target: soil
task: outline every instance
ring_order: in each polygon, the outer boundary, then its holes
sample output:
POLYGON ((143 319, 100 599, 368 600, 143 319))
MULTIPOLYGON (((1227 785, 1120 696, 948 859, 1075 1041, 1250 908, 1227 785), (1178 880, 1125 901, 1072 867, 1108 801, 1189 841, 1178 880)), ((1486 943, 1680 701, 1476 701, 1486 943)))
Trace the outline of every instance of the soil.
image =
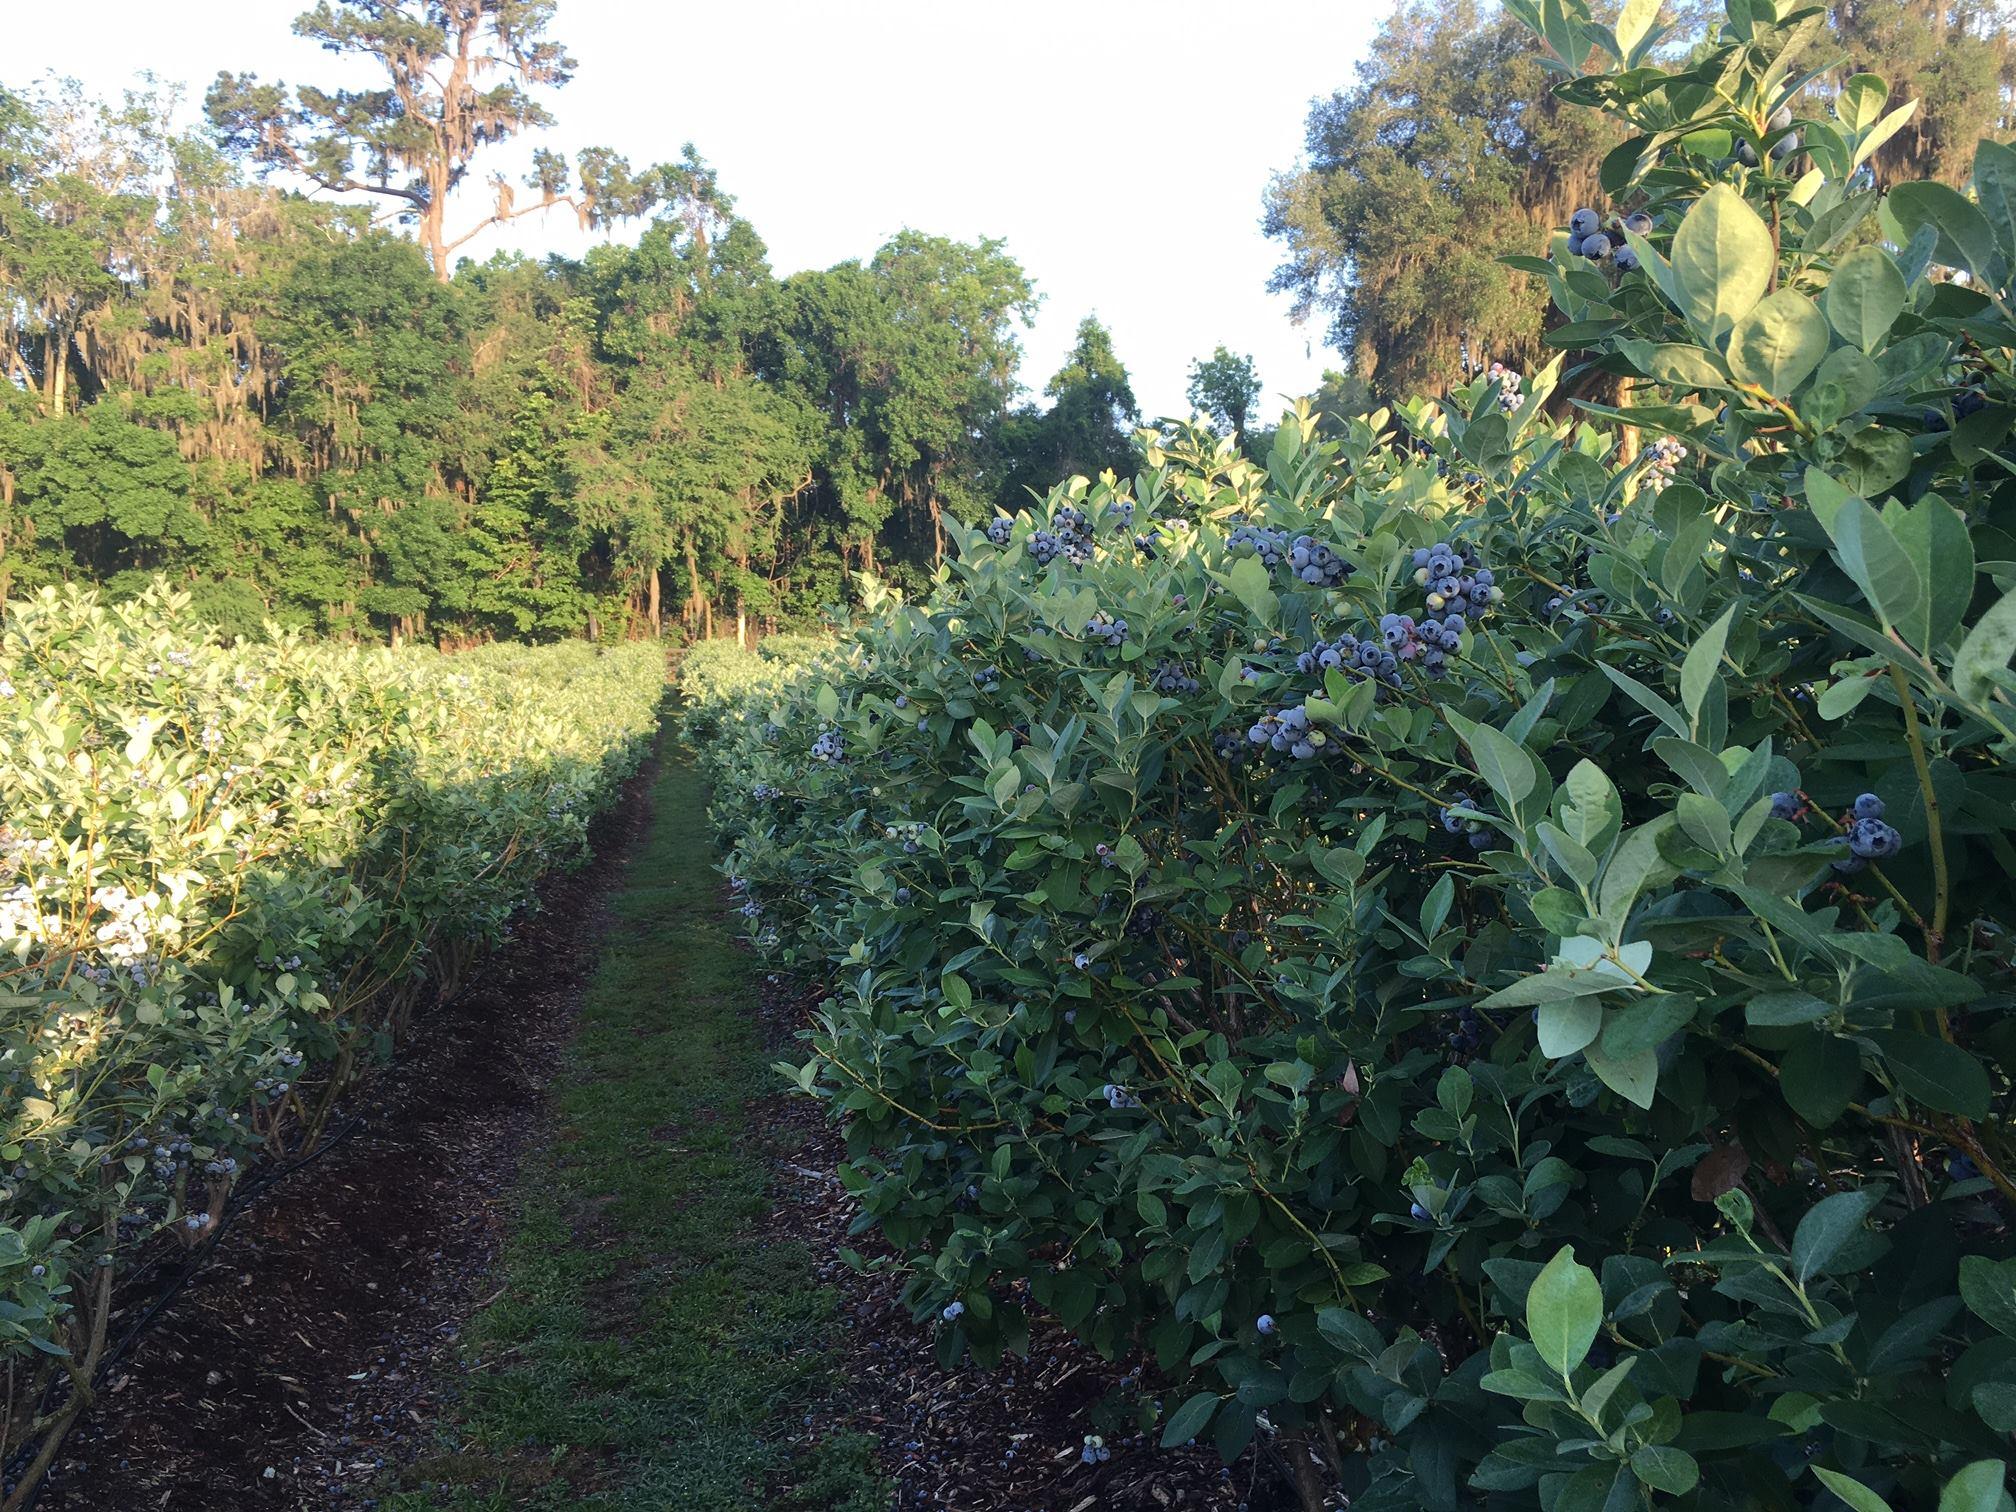
MULTIPOLYGON (((606 898, 647 822, 654 767, 646 765, 590 833, 595 861, 544 886, 539 909, 453 999, 424 1011, 399 1058, 352 1099, 364 1121, 318 1160, 264 1191, 233 1218, 211 1258, 119 1363, 62 1455, 38 1505, 45 1512, 144 1508, 167 1512, 362 1508, 388 1462, 404 1461, 428 1447, 436 1382, 449 1377, 461 1324, 487 1300, 482 1287, 507 1228, 518 1156, 543 1127, 543 1100, 606 928, 606 898)), ((139 1295, 125 1306, 131 1317, 154 1299, 139 1295)))

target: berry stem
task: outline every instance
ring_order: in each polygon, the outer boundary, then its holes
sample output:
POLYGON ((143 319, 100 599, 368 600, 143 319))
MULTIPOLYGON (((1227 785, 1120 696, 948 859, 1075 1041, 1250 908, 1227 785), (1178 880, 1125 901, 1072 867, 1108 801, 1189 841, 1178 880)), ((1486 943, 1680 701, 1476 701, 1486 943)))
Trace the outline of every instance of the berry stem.
MULTIPOLYGON (((1939 800, 1933 783, 1915 701, 1903 671, 1893 661, 1888 668, 1903 714, 1906 735, 1923 802, 1935 883, 1934 913, 1925 934, 1929 961, 1937 965, 1947 926, 1950 897, 1950 879, 1939 800)), ((1950 1042, 1952 1035, 1944 1008, 1939 1011, 1941 1035, 1950 1042)))

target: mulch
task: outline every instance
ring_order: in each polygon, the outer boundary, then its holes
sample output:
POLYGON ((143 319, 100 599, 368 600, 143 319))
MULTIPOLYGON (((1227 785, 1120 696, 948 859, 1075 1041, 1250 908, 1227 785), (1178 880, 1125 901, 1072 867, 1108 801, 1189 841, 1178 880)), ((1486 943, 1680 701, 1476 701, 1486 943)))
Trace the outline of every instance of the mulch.
MULTIPOLYGON (((452 1379, 461 1324, 487 1301, 486 1279, 509 1224, 518 1156, 544 1128, 543 1097, 568 1038, 607 918, 607 897, 648 821, 655 763, 639 773, 590 833, 596 861, 543 886, 540 907, 454 998, 423 1011, 399 1057, 352 1098, 363 1123, 319 1159, 268 1189, 233 1219, 210 1259, 120 1362, 64 1451, 38 1505, 45 1512, 117 1508, 177 1512, 368 1508, 386 1469, 430 1451, 440 1383, 452 1379)), ((126 1301, 129 1317, 155 1300, 143 1294, 126 1301)))
MULTIPOLYGON (((871 1236, 847 1233, 856 1211, 832 1172, 844 1157, 844 1142, 812 1099, 780 1095, 768 1121, 804 1142, 779 1162, 776 1227, 814 1247, 818 1279, 840 1292, 847 1357, 837 1373, 852 1384, 845 1396, 808 1420, 804 1439, 811 1444, 844 1432, 866 1433, 880 1442, 884 1467, 898 1485, 895 1508, 974 1512, 1159 1512, 1164 1509, 1282 1512, 1298 1505, 1280 1477, 1251 1450, 1229 1469, 1209 1446, 1162 1451, 1155 1436, 1137 1432, 1135 1410, 1145 1397, 1175 1407, 1161 1384, 1124 1364, 1104 1360, 1026 1302, 1033 1319, 1028 1357, 1007 1356, 997 1370, 970 1361, 948 1371, 937 1363, 935 1319, 917 1321, 900 1299, 901 1280, 892 1274, 862 1274, 840 1256, 844 1248, 870 1258, 890 1253, 871 1236), (1084 1460, 1087 1435, 1101 1437, 1111 1457, 1092 1464, 1084 1460)), ((782 1059, 803 1058, 795 1036, 823 993, 787 978, 770 977, 763 986, 762 1009, 767 1034, 782 1059)))

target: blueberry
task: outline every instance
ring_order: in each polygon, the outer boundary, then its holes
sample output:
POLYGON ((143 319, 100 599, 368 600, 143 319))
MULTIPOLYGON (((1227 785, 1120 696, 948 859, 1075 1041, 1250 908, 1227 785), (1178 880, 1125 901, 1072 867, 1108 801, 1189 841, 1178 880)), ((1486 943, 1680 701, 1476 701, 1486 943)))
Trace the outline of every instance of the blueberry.
POLYGON ((1608 236, 1598 233, 1585 238, 1581 247, 1581 255, 1589 260, 1599 261, 1610 254, 1611 242, 1608 236))
POLYGON ((956 1321, 965 1311, 963 1303, 955 1300, 947 1305, 942 1311, 941 1316, 945 1321, 950 1322, 956 1321))
POLYGON ((1623 222, 1625 229, 1641 237, 1650 235, 1654 228, 1653 218, 1646 212, 1638 211, 1626 216, 1623 222))
POLYGON ((1790 821, 1795 819, 1802 806, 1798 794, 1788 791, 1778 791, 1771 794, 1771 816, 1777 819, 1790 821))
POLYGON ((1432 1215, 1426 1207, 1417 1201, 1411 1205, 1410 1212, 1412 1217, 1419 1222, 1432 1222, 1432 1215))
POLYGON ((1637 270, 1640 266, 1638 255, 1630 246, 1624 245, 1617 250, 1613 259, 1613 265, 1619 273, 1626 273, 1637 270))
POLYGON ((1851 854, 1860 860, 1882 859, 1896 854, 1901 848, 1901 836, 1897 830, 1880 819, 1872 818, 1857 818, 1850 824, 1848 837, 1851 854))
POLYGON ((1865 792, 1855 798, 1852 805, 1852 818, 1857 819, 1881 820, 1885 813, 1886 805, 1875 793, 1865 792))
POLYGON ((1570 217, 1569 228, 1572 235, 1585 237, 1597 231, 1600 225, 1600 218, 1597 212, 1589 208, 1578 208, 1570 217))
POLYGON ((1262 1313, 1256 1320, 1256 1330, 1263 1335, 1271 1335, 1275 1330, 1275 1321, 1271 1315, 1262 1313))

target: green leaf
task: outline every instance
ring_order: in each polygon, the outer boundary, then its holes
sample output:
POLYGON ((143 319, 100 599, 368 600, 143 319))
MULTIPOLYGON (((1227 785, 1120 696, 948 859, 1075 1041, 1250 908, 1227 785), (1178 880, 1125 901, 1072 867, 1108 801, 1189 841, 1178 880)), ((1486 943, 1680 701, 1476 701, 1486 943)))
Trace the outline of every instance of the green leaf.
POLYGON ((1585 1062, 1604 1084, 1640 1108, 1650 1108, 1655 1094, 1658 1074, 1657 1055, 1649 1049, 1621 1057, 1608 1056, 1598 1044, 1585 1050, 1585 1062))
POLYGON ((1989 223, 2004 258, 2016 258, 2016 149, 1984 138, 1976 147, 1973 176, 1979 208, 1989 223))
POLYGON ((1785 1056, 1780 1067, 1780 1089, 1790 1107, 1812 1126, 1823 1129, 1835 1122, 1859 1093, 1862 1077, 1860 1055, 1852 1043, 1826 1034, 1815 1034, 1799 1040, 1785 1056))
POLYGON ((1718 183, 1696 202, 1674 235, 1671 260, 1677 288, 1682 298, 1682 312, 1700 335, 1716 345, 1756 305, 1768 286, 1777 257, 1768 227, 1734 187, 1718 183))
POLYGON ((1992 1260, 1982 1255, 1968 1255, 1959 1261, 1959 1284, 1961 1295, 1969 1310, 2003 1335, 2016 1340, 2016 1259, 1992 1260))
POLYGON ((1927 495, 1905 510, 1894 506, 1885 516, 1901 546, 1912 559, 1930 590, 1923 596, 1917 613, 1898 627, 1910 645, 1928 651, 1938 648, 1959 628, 1968 607, 1975 573, 1975 557, 1966 521, 1956 509, 1937 495, 1927 495))
POLYGON ((1928 181, 1899 184, 1890 191, 1885 208, 1908 238, 1922 226, 1931 226, 1937 234, 1935 257, 1949 266, 1967 270, 1982 280, 1992 280, 1996 261, 1995 237, 1987 217, 1959 192, 1942 183, 1928 181))
POLYGON ((1873 352, 1895 323, 1907 303, 1908 289, 1890 253, 1873 244, 1853 251, 1837 265, 1821 300, 1826 320, 1845 342, 1865 353, 1873 352))
POLYGON ((1765 993, 1752 998, 1745 1006, 1746 1022, 1754 1026, 1787 1026, 1817 1022, 1831 1015, 1835 1010, 1834 1005, 1806 992, 1793 990, 1765 993))
POLYGON ((1698 728, 1700 711, 1709 689, 1720 673, 1720 663, 1737 606, 1733 603, 1688 651, 1680 670, 1680 688, 1683 705, 1691 722, 1698 728))
POLYGON ((1916 565, 1879 514, 1858 497, 1845 502, 1827 526, 1842 565, 1887 627, 1896 627, 1920 613, 1927 588, 1916 565))
POLYGON ((1582 995, 1545 1002, 1538 1007, 1535 1020, 1541 1052, 1551 1058, 1560 1059, 1580 1051, 1595 1041, 1602 1027, 1603 1013, 1600 998, 1592 995, 1582 995))
POLYGON ((1842 1500, 1854 1512, 1893 1512, 1890 1503, 1846 1474, 1814 1465, 1813 1472, 1831 1492, 1842 1500))
POLYGON ((1689 737, 1691 733, 1688 723, 1679 710, 1655 691, 1623 672, 1606 663, 1598 662, 1599 669, 1617 686, 1636 702, 1653 714, 1676 735, 1684 739, 1689 737))
POLYGON ((1603 1321, 1603 1291, 1594 1273, 1575 1262, 1573 1246, 1563 1246, 1536 1277, 1527 1295, 1525 1313, 1528 1332, 1543 1361, 1565 1379, 1584 1361, 1603 1321))
POLYGON ((1840 458, 1839 465, 1851 486, 1865 497, 1878 497, 1886 493, 1908 474, 1914 460, 1910 440, 1900 432, 1871 424, 1854 433, 1840 458))
POLYGON ((1963 640, 1953 664, 1953 685, 1961 697, 1977 703, 1985 702, 1993 696, 1996 675, 2007 670, 2012 657, 2016 655, 2016 589, 2012 589, 1985 613, 1963 640))
POLYGON ((1966 1466, 1947 1482, 1941 1493, 1937 1512, 1998 1512, 2010 1501, 2006 1491, 2006 1466, 2001 1460, 1980 1460, 1966 1466))
POLYGON ((1647 1445, 1633 1454, 1630 1461, 1630 1468, 1639 1481, 1652 1489, 1675 1495, 1684 1495, 1693 1490, 1700 1480, 1699 1466, 1685 1451, 1665 1445, 1647 1445))
POLYGON ((1801 1219, 1793 1236, 1790 1255, 1797 1279, 1802 1284, 1823 1270, 1849 1240, 1862 1230, 1864 1220, 1883 1195, 1881 1188, 1866 1187, 1833 1194, 1816 1203, 1801 1219))
POLYGON ((1776 398, 1788 398, 1825 358, 1830 342, 1827 320, 1812 300, 1795 290, 1783 288, 1768 295, 1736 323, 1728 344, 1729 367, 1736 378, 1755 385, 1776 398))
POLYGON ((1220 1404, 1220 1398, 1212 1392, 1199 1392, 1188 1399, 1171 1415, 1162 1433, 1161 1448, 1173 1448, 1198 1436, 1208 1423, 1220 1404))
POLYGON ((1535 790, 1539 777, 1537 764, 1524 747, 1494 727, 1465 719, 1451 711, 1445 711, 1458 734, 1470 748, 1478 773, 1509 808, 1515 807, 1535 790))
POLYGON ((1270 573, 1257 556, 1243 558, 1234 563, 1226 579, 1228 586, 1246 609, 1265 624, 1273 625, 1278 613, 1279 601, 1272 589, 1270 573))
POLYGON ((1971 1053, 1936 1037, 1905 1030, 1869 1030, 1867 1037, 1877 1046, 1902 1092, 1924 1106, 1970 1118, 1986 1117, 1990 1091, 1988 1075, 1971 1053))
POLYGON ((1730 384, 1730 375, 1715 355, 1701 347, 1689 344, 1675 343, 1655 345, 1641 352, 1634 350, 1628 352, 1648 376, 1658 382, 1677 389, 1727 388, 1730 384))
POLYGON ((1654 1050, 1693 1020, 1695 1009, 1694 998, 1680 994, 1666 993, 1639 997, 1613 1013, 1605 1025, 1601 1038, 1601 1052, 1607 1058, 1615 1060, 1627 1059, 1654 1050))
POLYGON ((1632 55, 1641 40, 1645 38, 1657 21, 1661 7, 1661 0, 1625 0, 1615 25, 1614 36, 1624 56, 1619 60, 1628 65, 1633 61, 1632 55))

